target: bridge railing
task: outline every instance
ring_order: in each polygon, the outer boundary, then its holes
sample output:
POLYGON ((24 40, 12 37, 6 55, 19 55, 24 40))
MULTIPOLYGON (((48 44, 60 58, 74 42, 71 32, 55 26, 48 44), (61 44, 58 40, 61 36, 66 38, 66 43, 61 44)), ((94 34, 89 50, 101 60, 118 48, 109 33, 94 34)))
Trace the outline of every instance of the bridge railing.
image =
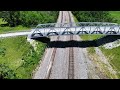
POLYGON ((76 35, 77 33, 77 35, 84 34, 105 34, 110 35, 108 34, 112 35, 110 34, 115 35, 120 35, 120 25, 116 23, 102 22, 79 22, 75 23, 71 22, 72 23, 52 23, 42 24, 38 24, 34 30, 33 30, 31 34, 33 37, 36 33, 37 34, 41 37, 45 36, 46 38, 46 36, 61 35, 68 35, 72 34, 76 35), (70 26, 74 24, 77 26, 70 26))
POLYGON ((112 35, 110 34, 115 35, 120 34, 120 25, 116 23, 102 22, 91 22, 93 23, 89 22, 85 23, 87 22, 79 22, 81 23, 77 23, 77 27, 80 27, 79 32, 83 32, 82 33, 84 32, 84 34, 105 34, 110 35, 108 34, 112 35))
POLYGON ((101 25, 119 25, 117 23, 109 23, 109 22, 77 22, 77 23, 71 22, 71 23, 47 23, 47 24, 39 24, 36 26, 36 28, 51 28, 51 27, 55 27, 55 26, 60 28, 60 27, 71 27, 72 24, 76 24, 76 26, 94 26, 95 25, 95 26, 101 26, 101 25), (59 26, 61 26, 59 27, 59 26))

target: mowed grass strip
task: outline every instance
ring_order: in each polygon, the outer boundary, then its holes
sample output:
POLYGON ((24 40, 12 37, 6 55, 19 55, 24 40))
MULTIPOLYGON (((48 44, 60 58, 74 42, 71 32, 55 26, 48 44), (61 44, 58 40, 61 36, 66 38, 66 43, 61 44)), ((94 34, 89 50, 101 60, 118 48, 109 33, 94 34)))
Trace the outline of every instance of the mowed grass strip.
POLYGON ((27 31, 31 30, 31 28, 25 27, 24 27, 21 25, 19 25, 15 27, 3 26, 2 25, 2 24, 6 24, 8 23, 2 20, 4 19, 0 18, 0 26, 1 24, 0 29, 0 34, 2 34, 12 32, 16 32, 23 31, 27 31))

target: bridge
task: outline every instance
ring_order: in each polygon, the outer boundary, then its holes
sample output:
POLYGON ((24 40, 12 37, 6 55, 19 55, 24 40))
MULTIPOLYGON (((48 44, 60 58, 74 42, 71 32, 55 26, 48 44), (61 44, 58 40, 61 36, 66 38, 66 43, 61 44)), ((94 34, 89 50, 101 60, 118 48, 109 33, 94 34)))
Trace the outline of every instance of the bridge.
POLYGON ((34 28, 28 36, 28 37, 32 39, 40 37, 58 36, 65 35, 75 35, 90 34, 92 35, 96 34, 111 35, 120 35, 120 25, 116 23, 102 22, 79 22, 75 23, 71 22, 72 23, 52 23, 42 24, 38 24, 35 29, 34 28))

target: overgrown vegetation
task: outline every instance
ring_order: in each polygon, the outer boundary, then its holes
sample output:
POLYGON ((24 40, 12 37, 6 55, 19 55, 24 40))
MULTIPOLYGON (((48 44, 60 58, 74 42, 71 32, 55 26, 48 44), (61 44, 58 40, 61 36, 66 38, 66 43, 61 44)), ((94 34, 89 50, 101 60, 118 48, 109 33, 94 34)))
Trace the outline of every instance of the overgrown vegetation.
POLYGON ((0 11, 0 33, 6 33, 20 31, 26 30, 24 31, 29 30, 32 28, 35 28, 36 26, 37 25, 41 23, 52 23, 56 22, 59 12, 57 11, 0 11))
POLYGON ((20 25, 28 27, 39 24, 40 23, 47 23, 56 22, 56 20, 58 16, 58 11, 1 11, 0 13, 1 19, 2 17, 4 22, 5 20, 9 26, 14 27, 18 25, 20 25))
POLYGON ((100 48, 105 55, 108 59, 110 63, 117 72, 117 73, 120 79, 120 47, 118 47, 111 49, 105 49, 104 47, 100 47, 100 48))
POLYGON ((3 24, 7 24, 7 22, 3 21, 2 17, 1 19, 0 17, 0 25, 3 24))
POLYGON ((114 20, 111 16, 108 11, 72 11, 72 12, 76 18, 77 18, 79 22, 116 22, 114 20))
POLYGON ((11 79, 15 79, 16 77, 16 75, 12 69, 11 69, 7 66, 3 64, 0 64, 0 79, 9 79, 7 78, 11 79))
MULTIPOLYGON (((36 48, 38 49, 34 49, 27 40, 26 37, 21 36, 19 37, 15 37, 0 39, 0 78, 3 79, 27 79, 31 78, 33 70, 35 69, 43 54, 46 46, 47 45, 41 42, 34 42, 37 44, 36 48)), ((0 11, 0 33, 5 33, 12 32, 20 30, 27 30, 31 28, 31 27, 35 27, 37 24, 44 23, 53 23, 57 21, 58 13, 58 11, 0 11)))
POLYGON ((13 79, 18 78, 16 79, 25 78, 31 78, 32 71, 35 69, 40 59, 41 59, 46 46, 46 44, 40 42, 36 42, 38 43, 37 46, 37 50, 35 51, 31 45, 27 41, 26 37, 20 36, 18 37, 13 37, 15 38, 11 37, 11 38, 0 39, 0 78, 7 79, 13 79))
POLYGON ((109 12, 111 16, 114 20, 115 21, 120 24, 120 11, 109 11, 109 12))

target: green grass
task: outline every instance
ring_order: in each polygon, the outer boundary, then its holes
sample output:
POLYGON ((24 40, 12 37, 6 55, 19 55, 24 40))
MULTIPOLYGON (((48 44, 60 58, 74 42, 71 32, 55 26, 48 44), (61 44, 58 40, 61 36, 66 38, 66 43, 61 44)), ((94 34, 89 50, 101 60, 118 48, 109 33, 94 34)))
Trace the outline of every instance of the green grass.
MULTIPOLYGON (((0 65, 3 65, 4 66, 0 68, 0 74, 4 71, 7 69, 4 69, 5 66, 6 67, 8 67, 7 71, 8 70, 10 70, 10 72, 11 73, 12 70, 12 74, 16 74, 14 75, 16 76, 11 75, 11 77, 10 76, 10 74, 7 75, 6 79, 7 78, 31 78, 32 71, 35 69, 40 59, 41 58, 42 58, 43 53, 45 49, 45 47, 46 45, 40 42, 38 42, 37 49, 37 51, 35 51, 31 45, 30 45, 25 36, 18 36, 20 37, 15 37, 0 39, 0 65), (1 68, 4 68, 2 69, 1 71, 1 68)), ((10 73, 8 72, 6 71, 8 73, 10 73)))
POLYGON ((7 27, 0 27, 0 34, 12 32, 23 31, 30 30, 31 28, 24 27, 20 25, 19 26, 13 27, 5 26, 7 27))
POLYGON ((93 54, 95 53, 95 51, 94 47, 89 47, 88 49, 87 47, 88 53, 93 54))
MULTIPOLYGON (((83 35, 79 36, 85 41, 88 40, 93 40, 101 38, 103 35, 83 35)), ((88 53, 92 54, 96 52, 95 51, 94 47, 89 47, 87 48, 88 52, 88 53)))
POLYGON ((79 22, 75 16, 73 16, 75 22, 79 22))
MULTIPOLYGON (((21 26, 21 25, 14 27, 4 26, 0 26, 0 30, 0 34, 12 32, 23 31, 30 30, 31 28, 21 26)), ((2 24, 6 24, 7 22, 2 21, 2 18, 0 18, 0 25, 2 24)))
POLYGON ((93 40, 101 38, 103 35, 81 35, 80 37, 84 40, 93 40))
POLYGON ((116 22, 120 24, 120 11, 109 11, 110 15, 116 20, 118 21, 116 22))
MULTIPOLYGON (((120 47, 119 47, 112 49, 105 49, 105 48, 101 46, 99 47, 103 53, 108 59, 113 68, 117 71, 118 74, 117 74, 120 79, 120 47)), ((92 40, 96 39, 101 38, 102 35, 81 35, 81 38, 84 40, 92 40)), ((94 47, 88 47, 87 49, 89 54, 94 55, 92 54, 96 54, 95 53, 94 47)))
POLYGON ((2 24, 6 24, 8 22, 4 22, 2 18, 0 18, 0 26, 2 24))
POLYGON ((120 47, 117 47, 113 49, 105 49, 104 47, 100 47, 100 48, 104 54, 109 60, 111 65, 112 65, 115 70, 117 70, 119 78, 120 78, 120 47))

